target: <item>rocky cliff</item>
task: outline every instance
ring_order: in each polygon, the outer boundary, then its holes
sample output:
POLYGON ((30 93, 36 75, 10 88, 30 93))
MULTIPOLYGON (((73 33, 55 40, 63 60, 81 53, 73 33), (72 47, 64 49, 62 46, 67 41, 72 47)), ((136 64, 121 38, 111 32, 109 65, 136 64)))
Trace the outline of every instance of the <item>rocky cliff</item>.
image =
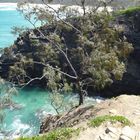
POLYGON ((112 96, 117 95, 115 96, 122 94, 134 94, 139 95, 140 93, 140 10, 129 13, 127 13, 122 15, 116 18, 118 19, 115 21, 125 28, 124 34, 128 40, 129 42, 133 44, 134 50, 131 54, 126 62, 127 64, 127 71, 124 75, 122 81, 117 81, 113 83, 111 87, 107 88, 102 91, 101 95, 108 96, 112 96))

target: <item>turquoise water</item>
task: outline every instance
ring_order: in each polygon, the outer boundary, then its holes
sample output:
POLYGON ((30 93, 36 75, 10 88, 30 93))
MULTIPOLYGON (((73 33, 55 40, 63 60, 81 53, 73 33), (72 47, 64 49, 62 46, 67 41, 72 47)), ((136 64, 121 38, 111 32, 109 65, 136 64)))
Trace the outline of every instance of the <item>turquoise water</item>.
POLYGON ((20 135, 27 135, 25 136, 35 135, 39 133, 40 119, 47 113, 51 114, 55 114, 55 112, 51 105, 50 104, 49 96, 47 91, 42 91, 38 89, 34 89, 27 91, 29 90, 20 91, 17 95, 13 97, 15 103, 16 103, 22 108, 18 109, 15 109, 12 107, 8 109, 5 110, 5 118, 3 124, 2 130, 6 132, 4 133, 8 135, 12 135, 14 138, 19 136, 20 135))
POLYGON ((13 44, 15 39, 16 39, 16 35, 15 37, 11 32, 11 28, 14 26, 20 27, 23 26, 27 27, 31 27, 31 25, 26 21, 24 19, 18 12, 15 11, 17 10, 7 11, 1 10, 0 13, 0 48, 8 47, 9 45, 13 44))
MULTIPOLYGON (((6 138, 11 140, 12 139, 18 138, 20 136, 31 136, 39 134, 39 130, 42 118, 48 114, 56 114, 55 110, 54 109, 51 105, 49 94, 49 92, 38 89, 32 89, 28 90, 24 90, 20 91, 19 92, 17 95, 13 96, 13 101, 19 105, 21 107, 18 109, 14 109, 16 108, 11 107, 5 110, 5 118, 2 125, 1 130, 5 133, 0 133, 0 140, 2 140, 5 135, 6 137, 6 138)), ((75 94, 66 93, 64 100, 67 105, 70 101, 70 103, 74 103, 76 106, 78 103, 78 96, 75 94)), ((94 104, 98 101, 94 98, 85 97, 85 104, 88 105, 94 104)))
MULTIPOLYGON (((33 89, 31 90, 25 90, 19 91, 18 95, 13 97, 14 102, 15 102, 21 106, 22 107, 18 109, 14 109, 13 107, 9 107, 11 108, 5 110, 5 118, 3 123, 0 129, 3 131, 0 135, 0 140, 5 138, 2 137, 5 136, 10 140, 20 136, 27 136, 36 135, 39 133, 40 121, 45 115, 46 114, 55 114, 55 110, 51 107, 49 95, 47 91, 43 91, 38 89, 33 89)), ((11 28, 14 26, 21 26, 30 27, 31 29, 31 25, 26 21, 24 19, 16 10, 15 4, 14 6, 5 5, 3 6, 0 2, 0 48, 3 48, 8 46, 12 44, 16 38, 16 36, 12 35, 11 32, 11 28)), ((67 95, 66 98, 65 102, 67 102, 71 100, 78 103, 78 99, 77 96, 73 95, 67 95)), ((95 103, 95 99, 86 97, 86 103, 89 103, 93 104, 95 103)))

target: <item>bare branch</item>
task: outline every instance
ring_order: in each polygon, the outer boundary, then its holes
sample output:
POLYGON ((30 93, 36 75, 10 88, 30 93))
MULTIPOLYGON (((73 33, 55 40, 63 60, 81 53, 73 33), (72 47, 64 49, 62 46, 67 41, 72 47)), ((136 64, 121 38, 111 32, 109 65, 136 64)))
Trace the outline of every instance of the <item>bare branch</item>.
POLYGON ((74 79, 77 79, 77 76, 73 76, 60 70, 57 68, 53 67, 48 64, 45 64, 41 62, 33 61, 34 63, 42 65, 46 67, 48 67, 62 74, 74 79))
POLYGON ((81 31, 68 22, 67 22, 61 18, 60 18, 58 13, 57 10, 56 10, 45 2, 46 1, 42 0, 43 4, 47 6, 49 9, 53 10, 59 20, 62 21, 62 22, 70 27, 71 27, 79 33, 81 34, 81 31))
MULTIPOLYGON (((68 78, 77 79, 77 77, 73 76, 62 71, 57 68, 55 68, 49 65, 50 64, 45 64, 41 62, 33 61, 34 63, 42 65, 46 67, 52 68, 51 69, 56 71, 64 75, 70 77, 68 78)), ((25 87, 34 81, 37 80, 42 80, 47 74, 48 73, 44 73, 41 77, 37 77, 30 79, 27 83, 21 84, 19 85, 24 87, 21 88, 23 88, 25 87)))

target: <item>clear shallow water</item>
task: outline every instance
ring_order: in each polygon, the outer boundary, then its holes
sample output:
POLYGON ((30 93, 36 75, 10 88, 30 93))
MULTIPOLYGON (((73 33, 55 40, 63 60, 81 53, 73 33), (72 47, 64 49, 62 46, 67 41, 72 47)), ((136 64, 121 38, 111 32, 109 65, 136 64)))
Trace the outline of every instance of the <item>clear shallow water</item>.
MULTIPOLYGON (((49 95, 47 91, 43 91, 38 89, 31 89, 33 90, 28 90, 20 91, 17 96, 14 96, 13 99, 16 103, 20 104, 21 108, 19 109, 14 109, 11 107, 10 109, 6 109, 5 112, 5 118, 3 123, 0 127, 0 129, 5 132, 4 133, 0 133, 0 140, 4 139, 3 135, 4 136, 6 136, 10 140, 20 136, 26 136, 37 135, 39 131, 40 123, 41 118, 47 113, 48 114, 55 114, 55 112, 50 103, 49 95)), ((16 9, 15 5, 2 5, 0 2, 0 48, 3 48, 8 46, 12 44, 16 38, 16 36, 11 35, 11 28, 14 26, 20 26, 31 27, 31 25, 26 21, 24 19, 16 10, 16 9)), ((79 102, 77 96, 73 95, 68 95, 66 98, 65 102, 67 102, 67 100, 71 100, 75 102, 79 102)), ((95 104, 95 99, 86 97, 86 104, 95 104)))

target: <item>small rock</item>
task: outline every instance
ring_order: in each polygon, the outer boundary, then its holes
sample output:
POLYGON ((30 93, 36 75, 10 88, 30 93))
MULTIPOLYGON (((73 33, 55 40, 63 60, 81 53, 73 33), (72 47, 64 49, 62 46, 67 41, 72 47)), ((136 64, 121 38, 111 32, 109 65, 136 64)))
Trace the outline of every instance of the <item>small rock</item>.
POLYGON ((105 136, 105 134, 103 134, 99 136, 99 140, 104 140, 105 136))
POLYGON ((113 109, 109 111, 110 114, 115 115, 117 114, 117 110, 113 109))
POLYGON ((104 131, 107 133, 111 132, 115 134, 117 133, 117 129, 113 127, 109 127, 104 131))
POLYGON ((135 140, 140 140, 140 133, 139 131, 136 135, 136 136, 135 140))
POLYGON ((127 126, 123 128, 122 131, 122 136, 125 136, 133 140, 135 139, 135 136, 136 134, 134 130, 128 126, 127 126))
POLYGON ((133 140, 128 137, 124 135, 121 135, 119 139, 120 140, 133 140))
POLYGON ((117 138, 119 134, 117 132, 116 134, 111 132, 110 131, 108 135, 113 139, 117 139, 117 138))
POLYGON ((112 138, 111 138, 107 135, 105 134, 103 134, 99 136, 99 140, 112 140, 112 138))

